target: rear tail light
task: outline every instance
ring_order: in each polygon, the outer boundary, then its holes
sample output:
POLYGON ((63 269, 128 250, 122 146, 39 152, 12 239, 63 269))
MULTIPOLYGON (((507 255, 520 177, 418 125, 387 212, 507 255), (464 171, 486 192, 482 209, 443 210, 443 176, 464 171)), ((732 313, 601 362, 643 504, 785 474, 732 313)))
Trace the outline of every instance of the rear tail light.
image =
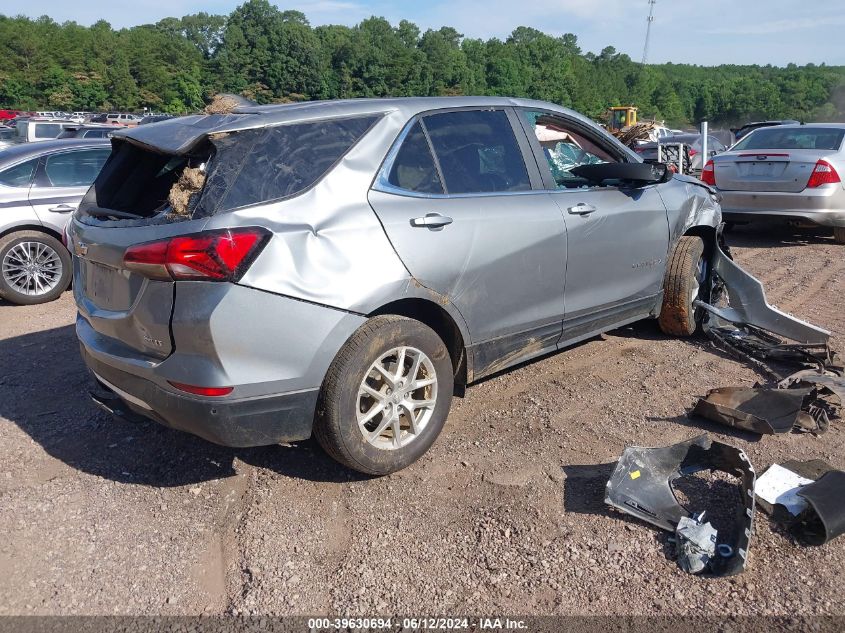
POLYGON ((234 387, 207 387, 195 386, 183 383, 168 381, 170 385, 181 391, 195 395, 214 397, 219 397, 228 395, 233 391, 234 387))
POLYGON ((716 186, 715 172, 713 160, 712 159, 707 161, 707 162, 702 170, 700 180, 706 184, 712 186, 716 186))
POLYGON ((813 188, 828 184, 837 183, 841 182, 839 175, 831 164, 824 160, 818 160, 811 174, 807 184, 807 188, 813 188))
POLYGON ((153 279, 172 280, 238 281, 269 240, 269 232, 259 228, 247 228, 205 232, 135 245, 126 250, 123 260, 125 267, 153 279))
POLYGON ((698 154, 699 153, 698 150, 696 150, 692 148, 690 148, 689 151, 690 156, 694 156, 698 154))

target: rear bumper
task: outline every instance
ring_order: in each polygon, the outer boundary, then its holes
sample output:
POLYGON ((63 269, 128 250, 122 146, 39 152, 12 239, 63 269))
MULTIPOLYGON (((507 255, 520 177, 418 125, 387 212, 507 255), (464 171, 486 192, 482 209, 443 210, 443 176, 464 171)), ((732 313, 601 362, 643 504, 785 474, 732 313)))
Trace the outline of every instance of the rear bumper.
POLYGON ((840 185, 831 185, 812 190, 796 193, 730 191, 719 190, 723 217, 729 221, 776 221, 800 220, 826 227, 838 227, 845 226, 845 192, 840 185))
POLYGON ((113 413, 122 417, 141 416, 175 429, 190 433, 217 444, 233 447, 252 447, 310 438, 319 389, 315 389, 233 401, 208 398, 196 398, 167 391, 154 383, 101 362, 90 355, 82 344, 81 352, 85 362, 94 375, 96 386, 91 395, 96 402, 113 413))
POLYGON ((245 447, 304 439, 310 437, 318 393, 328 367, 343 344, 366 319, 358 315, 233 284, 206 282, 177 282, 170 325, 174 351, 164 359, 154 358, 117 338, 97 330, 80 309, 76 327, 83 358, 100 383, 95 400, 118 413, 136 414, 223 445, 245 447), (176 389, 172 383, 232 388, 231 394, 221 397, 199 397, 176 389))

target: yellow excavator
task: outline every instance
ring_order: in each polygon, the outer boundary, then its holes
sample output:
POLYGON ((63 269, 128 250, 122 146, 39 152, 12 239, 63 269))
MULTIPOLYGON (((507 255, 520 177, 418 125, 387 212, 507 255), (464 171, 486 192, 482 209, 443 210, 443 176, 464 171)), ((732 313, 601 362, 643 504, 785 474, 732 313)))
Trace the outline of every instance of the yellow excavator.
POLYGON ((637 115, 638 109, 634 106, 615 106, 609 108, 608 115, 608 124, 607 129, 611 132, 620 132, 624 129, 629 128, 637 124, 637 115))

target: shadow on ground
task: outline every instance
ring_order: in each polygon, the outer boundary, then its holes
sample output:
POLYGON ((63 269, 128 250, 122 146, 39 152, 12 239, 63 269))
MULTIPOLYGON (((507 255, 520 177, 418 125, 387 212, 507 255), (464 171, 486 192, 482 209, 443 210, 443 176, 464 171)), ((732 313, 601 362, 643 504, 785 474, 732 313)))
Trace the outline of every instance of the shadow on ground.
POLYGON ((589 514, 610 516, 612 513, 609 506, 604 503, 606 491, 606 485, 616 465, 616 461, 611 463, 576 465, 566 465, 562 466, 564 473, 564 510, 569 513, 589 514))
POLYGON ((81 359, 73 325, 0 340, 0 416, 13 422, 53 457, 81 471, 114 481, 159 487, 181 486, 233 475, 235 458, 252 465, 267 468, 287 476, 317 481, 342 482, 364 477, 333 462, 312 440, 294 444, 246 449, 232 449, 219 446, 185 433, 166 428, 154 422, 129 422, 112 416, 96 407, 87 395, 92 381, 81 359))
POLYGON ((726 240, 730 247, 767 248, 789 246, 799 246, 813 244, 834 244, 831 230, 822 228, 811 228, 801 229, 790 227, 784 224, 768 225, 762 224, 748 224, 744 225, 737 225, 726 233, 726 240))

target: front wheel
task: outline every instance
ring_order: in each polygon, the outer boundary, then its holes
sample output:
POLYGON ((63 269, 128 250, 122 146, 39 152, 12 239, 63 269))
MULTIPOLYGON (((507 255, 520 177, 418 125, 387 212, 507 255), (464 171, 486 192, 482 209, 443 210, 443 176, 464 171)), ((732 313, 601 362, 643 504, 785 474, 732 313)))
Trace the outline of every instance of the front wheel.
POLYGON ((15 304, 28 305, 43 303, 56 299, 70 285, 72 262, 70 254, 62 244, 50 235, 36 231, 18 231, 0 238, 0 297, 15 304))
POLYGON ((405 468, 427 451, 441 432, 450 408, 454 385, 453 369, 449 353, 441 338, 430 328, 416 320, 394 315, 382 315, 370 319, 355 332, 339 351, 328 371, 321 392, 314 428, 315 437, 327 453, 342 464, 366 474, 383 475, 405 468))
POLYGON ((694 307, 693 302, 700 297, 708 279, 708 261, 704 254, 704 244, 702 238, 695 236, 683 236, 678 241, 668 261, 664 281, 664 297, 659 319, 659 326, 664 333, 676 336, 690 336, 695 333, 703 315, 703 311, 694 307))

